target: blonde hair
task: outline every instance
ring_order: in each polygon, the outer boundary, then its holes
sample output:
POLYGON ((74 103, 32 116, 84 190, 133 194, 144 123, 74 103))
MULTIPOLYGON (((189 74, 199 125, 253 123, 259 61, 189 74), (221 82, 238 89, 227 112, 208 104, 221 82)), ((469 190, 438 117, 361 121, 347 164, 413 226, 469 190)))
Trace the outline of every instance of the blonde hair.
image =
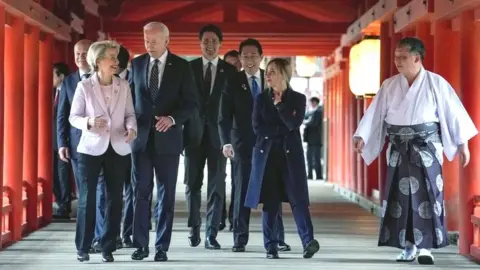
POLYGON ((289 86, 289 83, 292 77, 292 68, 289 60, 282 58, 274 58, 268 62, 268 63, 266 67, 267 70, 269 66, 273 64, 279 71, 284 76, 287 86, 289 86))
POLYGON ((98 71, 98 68, 97 61, 104 58, 107 50, 112 48, 117 50, 118 53, 120 49, 120 45, 116 42, 111 40, 104 40, 106 41, 101 41, 95 42, 92 44, 90 46, 87 53, 87 62, 93 71, 98 71))

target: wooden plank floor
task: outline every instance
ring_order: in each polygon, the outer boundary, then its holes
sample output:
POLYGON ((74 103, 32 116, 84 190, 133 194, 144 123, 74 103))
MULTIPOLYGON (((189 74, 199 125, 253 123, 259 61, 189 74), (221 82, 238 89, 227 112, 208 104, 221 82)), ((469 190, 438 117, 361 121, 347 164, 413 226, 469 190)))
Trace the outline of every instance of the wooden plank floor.
MULTIPOLYGON (((332 186, 318 181, 310 181, 311 210, 313 217, 316 237, 321 245, 321 250, 313 258, 308 260, 301 258, 301 246, 288 205, 284 205, 285 213, 286 240, 293 248, 292 252, 280 253, 281 260, 265 260, 259 212, 255 212, 252 218, 250 240, 245 253, 232 253, 230 249, 232 244, 232 234, 226 230, 220 233, 218 239, 223 249, 216 251, 204 250, 203 243, 197 248, 189 247, 187 242, 186 211, 183 192, 185 187, 179 179, 177 190, 176 216, 171 248, 168 254, 170 261, 162 263, 153 263, 153 254, 144 261, 136 262, 129 259, 133 249, 121 249, 115 253, 115 263, 107 264, 101 262, 100 255, 92 255, 89 263, 80 263, 76 261, 76 252, 74 244, 75 223, 55 223, 30 235, 23 240, 0 252, 0 269, 22 270, 27 269, 43 270, 66 269, 134 269, 174 269, 182 270, 193 269, 197 270, 208 269, 276 269, 353 269, 357 270, 392 269, 451 269, 479 269, 478 265, 457 254, 457 246, 451 246, 435 253, 436 262, 435 266, 422 266, 414 262, 407 265, 393 261, 400 250, 377 247, 378 218, 359 207, 347 201, 333 191, 332 186)), ((155 233, 151 232, 150 239, 154 238, 155 233)), ((183 176, 183 170, 180 170, 179 176, 183 176)), ((151 252, 153 247, 151 242, 151 252)))

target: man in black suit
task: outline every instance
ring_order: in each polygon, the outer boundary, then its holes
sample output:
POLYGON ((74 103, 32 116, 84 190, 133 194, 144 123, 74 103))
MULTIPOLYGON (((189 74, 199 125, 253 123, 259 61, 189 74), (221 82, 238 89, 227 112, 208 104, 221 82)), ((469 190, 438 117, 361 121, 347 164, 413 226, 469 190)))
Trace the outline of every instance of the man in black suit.
POLYGON ((158 208, 156 218, 155 261, 166 261, 171 239, 174 213, 175 193, 180 155, 183 150, 183 136, 182 127, 198 106, 198 96, 189 62, 173 54, 167 50, 169 39, 169 30, 164 24, 157 22, 152 22, 144 26, 144 37, 147 53, 137 57, 132 60, 129 80, 133 95, 135 111, 137 116, 138 133, 136 138, 132 143, 132 183, 134 195, 133 244, 137 249, 132 255, 132 260, 142 260, 149 256, 149 199, 152 192, 153 180, 153 170, 155 170, 157 189, 158 208))
POLYGON ((311 97, 310 102, 313 109, 305 115, 306 120, 305 125, 304 133, 303 134, 304 140, 307 144, 307 151, 306 151, 308 172, 307 179, 322 179, 323 177, 321 163, 321 153, 323 142, 322 130, 323 120, 323 114, 322 109, 319 105, 319 99, 316 97, 311 97), (313 170, 315 168, 316 178, 313 177, 313 170))
POLYGON ((56 119, 57 115, 57 110, 61 88, 62 81, 69 75, 69 69, 67 64, 63 63, 55 63, 53 66, 53 85, 54 89, 53 122, 53 145, 54 149, 53 160, 54 171, 53 192, 57 206, 53 214, 54 218, 62 218, 69 219, 71 211, 72 191, 72 184, 69 175, 69 167, 67 163, 59 159, 58 153, 57 134, 57 123, 56 119))
MULTIPOLYGON (((250 208, 245 207, 245 198, 250 176, 252 152, 256 138, 252 125, 252 117, 254 97, 264 90, 264 71, 260 69, 260 64, 263 58, 263 50, 259 42, 254 39, 247 39, 241 43, 239 49, 240 57, 244 70, 236 73, 227 83, 227 86, 221 95, 219 122, 220 137, 221 141, 223 154, 228 158, 234 159, 235 185, 234 210, 233 219, 234 224, 233 228, 234 240, 233 252, 244 252, 248 242, 249 232, 250 208)), ((279 250, 286 251, 290 250, 290 246, 284 242, 284 234, 283 221, 280 213, 278 222, 279 242, 279 250)))
MULTIPOLYGON (((230 176, 231 174, 231 187, 230 204, 228 208, 228 214, 227 211, 226 199, 224 199, 224 206, 222 214, 222 222, 220 226, 220 230, 223 230, 224 227, 225 229, 227 216, 230 224, 229 230, 232 231, 233 229, 233 214, 234 196, 235 192, 234 179, 234 160, 230 158, 231 171, 230 176)), ((238 72, 242 69, 241 62, 239 58, 239 53, 235 50, 231 50, 226 53, 223 57, 224 61, 236 67, 238 72)))
POLYGON ((199 108, 195 117, 189 120, 185 126, 185 132, 195 136, 189 136, 191 142, 186 142, 185 153, 185 172, 186 198, 189 212, 188 223, 190 230, 188 238, 190 245, 194 247, 201 243, 200 230, 202 221, 200 213, 201 199, 201 190, 203 183, 205 163, 207 163, 208 172, 206 228, 205 233, 205 249, 221 249, 220 245, 216 239, 221 221, 223 206, 223 202, 225 197, 226 159, 222 154, 218 128, 218 110, 221 93, 225 88, 227 78, 233 75, 236 71, 235 67, 220 59, 218 55, 223 39, 223 35, 220 29, 214 25, 206 25, 200 30, 199 35, 202 56, 190 62, 195 78, 200 99, 199 108))

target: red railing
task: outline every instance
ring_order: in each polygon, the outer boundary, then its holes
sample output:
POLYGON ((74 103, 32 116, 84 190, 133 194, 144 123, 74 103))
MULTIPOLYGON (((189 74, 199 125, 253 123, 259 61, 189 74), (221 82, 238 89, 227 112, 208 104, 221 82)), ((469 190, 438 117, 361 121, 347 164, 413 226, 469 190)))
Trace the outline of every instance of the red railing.
MULTIPOLYGON (((1 240, 0 247, 4 247, 12 242, 12 220, 13 208, 11 202, 11 189, 8 187, 3 187, 3 194, 2 198, 3 202, 2 212, 1 233, 1 240)), ((37 227, 41 226, 43 222, 43 204, 44 194, 43 181, 39 180, 38 184, 37 195, 37 204, 36 208, 37 216, 37 227)), ((27 186, 27 182, 23 182, 22 197, 22 209, 23 207, 22 216, 22 234, 28 233, 27 232, 28 225, 27 221, 28 201, 27 191, 26 193, 27 186)))
POLYGON ((470 252, 471 256, 475 258, 476 260, 480 260, 480 196, 477 196, 474 201, 474 211, 471 217, 471 221, 473 225, 473 243, 470 248, 470 252))

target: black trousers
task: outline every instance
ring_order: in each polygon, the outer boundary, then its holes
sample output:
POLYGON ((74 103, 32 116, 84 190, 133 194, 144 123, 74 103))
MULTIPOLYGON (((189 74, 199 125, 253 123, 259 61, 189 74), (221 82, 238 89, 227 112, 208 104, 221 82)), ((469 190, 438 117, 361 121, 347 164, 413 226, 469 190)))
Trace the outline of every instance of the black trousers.
POLYGON ((77 182, 79 191, 78 208, 75 242, 78 251, 88 252, 94 237, 96 210, 96 196, 98 179, 102 166, 104 170, 104 179, 106 187, 105 217, 102 236, 100 238, 100 244, 102 252, 112 252, 116 250, 116 238, 119 233, 122 214, 122 199, 124 182, 128 174, 128 165, 130 161, 130 155, 122 156, 117 154, 110 144, 106 152, 99 156, 94 156, 78 153, 78 177, 77 182))
POLYGON ((185 181, 186 187, 186 199, 189 212, 188 221, 188 227, 197 228, 201 226, 201 217, 200 213, 201 201, 201 189, 203 185, 205 163, 207 163, 208 173, 207 196, 206 234, 206 237, 211 237, 216 238, 219 228, 221 222, 225 196, 226 160, 219 148, 212 145, 210 136, 207 126, 205 129, 200 147, 186 151, 185 162, 185 171, 186 177, 185 181))
POLYGON ((53 164, 54 168, 53 181, 53 193, 57 204, 59 208, 56 214, 59 215, 66 215, 70 214, 71 210, 72 192, 72 183, 69 176, 69 168, 70 164, 61 160, 58 155, 58 151, 56 149, 53 154, 53 164))
POLYGON ((313 178, 313 170, 315 170, 316 175, 316 179, 321 179, 323 178, 321 162, 321 156, 322 146, 320 145, 307 145, 307 149, 306 153, 307 159, 308 174, 308 178, 313 178))

